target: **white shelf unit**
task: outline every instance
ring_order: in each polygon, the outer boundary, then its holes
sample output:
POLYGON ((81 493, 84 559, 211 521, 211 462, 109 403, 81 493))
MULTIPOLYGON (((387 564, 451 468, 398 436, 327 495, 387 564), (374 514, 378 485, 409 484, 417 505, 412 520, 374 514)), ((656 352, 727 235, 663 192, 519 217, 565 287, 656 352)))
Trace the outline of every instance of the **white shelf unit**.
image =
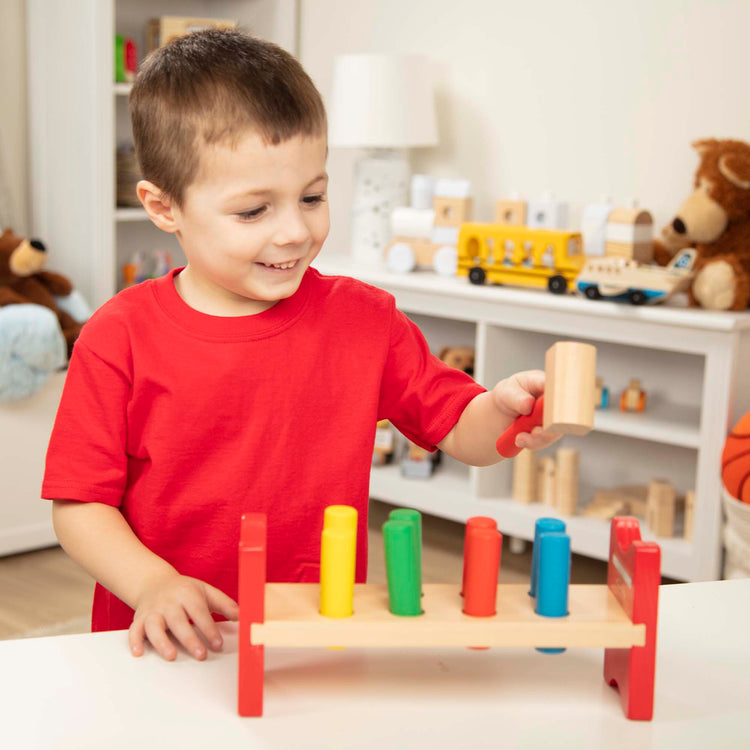
MULTIPOLYGON (((178 261, 183 255, 174 239, 153 227, 142 209, 115 207, 115 167, 116 143, 131 136, 126 102, 131 85, 114 83, 114 33, 135 37, 141 55, 144 49, 144 30, 147 19, 163 15, 186 15, 237 18, 242 26, 295 52, 298 20, 297 0, 69 0, 64 2, 28 0, 27 7, 32 212, 32 235, 43 239, 50 249, 50 268, 68 275, 93 307, 101 305, 119 289, 121 265, 138 249, 169 246, 178 261)), ((2 475, 0 519, 0 556, 55 544, 49 505, 39 499, 46 448, 65 377, 60 372, 32 398, 0 407, 2 475)))
MULTIPOLYGON (((721 570, 721 503, 720 456, 728 426, 750 407, 750 314, 714 313, 678 306, 636 307, 524 289, 493 286, 475 287, 465 279, 443 278, 428 272, 397 275, 379 268, 358 266, 349 257, 324 254, 314 264, 323 273, 350 275, 393 293, 398 306, 420 325, 435 353, 445 345, 474 345, 477 351, 475 378, 487 388, 516 371, 543 368, 545 350, 557 339, 576 339, 597 345, 598 371, 610 389, 610 408, 596 413, 594 431, 582 438, 567 437, 544 452, 553 453, 562 444, 581 450, 580 506, 592 499, 594 490, 667 478, 682 493, 691 488, 696 490, 695 532, 692 543, 681 538, 661 538, 663 576, 688 581, 719 579, 721 570), (632 376, 641 378, 648 395, 646 412, 639 414, 619 412, 619 395, 632 376)), ((396 465, 372 468, 371 497, 462 522, 474 515, 494 516, 504 534, 532 540, 536 517, 556 514, 543 504, 523 504, 511 500, 512 463, 508 461, 486 468, 468 467, 445 457, 438 472, 429 480, 404 479, 396 465)), ((609 525, 583 516, 565 517, 574 551, 595 558, 607 559, 609 525)))
POLYGON ((114 82, 114 36, 118 33, 135 39, 140 60, 145 54, 145 29, 148 19, 168 15, 238 19, 241 27, 297 53, 299 0, 70 0, 64 3, 51 3, 46 0, 28 0, 27 7, 31 170, 33 235, 42 238, 50 246, 50 266, 68 275, 91 304, 96 308, 117 292, 122 283, 122 266, 138 251, 169 248, 175 264, 184 263, 184 256, 175 238, 156 229, 141 209, 116 207, 116 145, 132 141, 127 101, 131 84, 114 82))

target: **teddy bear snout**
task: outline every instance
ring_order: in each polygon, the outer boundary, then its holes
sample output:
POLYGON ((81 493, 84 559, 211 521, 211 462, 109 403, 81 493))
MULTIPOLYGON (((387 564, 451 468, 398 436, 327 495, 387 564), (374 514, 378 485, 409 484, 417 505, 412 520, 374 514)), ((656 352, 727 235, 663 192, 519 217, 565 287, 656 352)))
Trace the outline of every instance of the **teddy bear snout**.
POLYGON ((45 265, 47 261, 46 251, 33 246, 28 240, 23 240, 13 251, 9 259, 8 264, 11 272, 20 277, 25 277, 30 276, 40 271, 45 265))
POLYGON ((46 252, 46 246, 39 240, 35 239, 31 239, 30 242, 31 247, 35 249, 39 250, 43 252, 46 252))

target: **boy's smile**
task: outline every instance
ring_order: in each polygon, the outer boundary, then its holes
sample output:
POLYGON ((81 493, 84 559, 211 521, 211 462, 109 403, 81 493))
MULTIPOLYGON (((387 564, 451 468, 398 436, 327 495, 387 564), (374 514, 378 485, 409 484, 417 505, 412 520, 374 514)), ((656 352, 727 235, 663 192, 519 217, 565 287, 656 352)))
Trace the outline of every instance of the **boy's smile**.
POLYGON ((178 293, 194 309, 211 315, 232 316, 255 314, 294 294, 310 264, 318 254, 329 230, 329 216, 326 194, 328 177, 325 170, 327 150, 327 138, 296 136, 277 145, 267 145, 258 134, 251 132, 238 142, 235 148, 218 144, 202 147, 201 166, 195 181, 187 188, 182 208, 171 206, 175 232, 188 260, 187 267, 174 279, 178 293))

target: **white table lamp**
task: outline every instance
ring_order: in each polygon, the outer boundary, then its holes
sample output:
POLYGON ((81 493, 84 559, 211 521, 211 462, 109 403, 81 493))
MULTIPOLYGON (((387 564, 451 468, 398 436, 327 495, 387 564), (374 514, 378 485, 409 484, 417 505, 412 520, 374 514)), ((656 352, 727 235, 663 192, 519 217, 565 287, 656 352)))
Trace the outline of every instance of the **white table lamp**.
POLYGON ((377 264, 381 262, 384 248, 390 239, 390 215, 394 208, 408 205, 410 171, 405 149, 413 147, 433 146, 438 143, 433 83, 428 58, 410 55, 371 54, 350 54, 337 57, 334 64, 333 85, 329 118, 329 144, 335 147, 366 148, 366 155, 356 164, 352 212, 352 256, 359 262, 377 264))

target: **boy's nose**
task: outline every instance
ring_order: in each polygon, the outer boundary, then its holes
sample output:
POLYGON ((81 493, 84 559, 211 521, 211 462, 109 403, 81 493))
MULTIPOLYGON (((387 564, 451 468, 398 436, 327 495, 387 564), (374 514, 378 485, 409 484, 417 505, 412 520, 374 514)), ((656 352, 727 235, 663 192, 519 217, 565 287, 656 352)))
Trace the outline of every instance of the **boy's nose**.
POLYGON ((285 215, 280 217, 279 226, 276 235, 275 244, 280 245, 297 245, 305 243, 310 238, 310 232, 301 214, 298 210, 297 212, 289 212, 285 215))

